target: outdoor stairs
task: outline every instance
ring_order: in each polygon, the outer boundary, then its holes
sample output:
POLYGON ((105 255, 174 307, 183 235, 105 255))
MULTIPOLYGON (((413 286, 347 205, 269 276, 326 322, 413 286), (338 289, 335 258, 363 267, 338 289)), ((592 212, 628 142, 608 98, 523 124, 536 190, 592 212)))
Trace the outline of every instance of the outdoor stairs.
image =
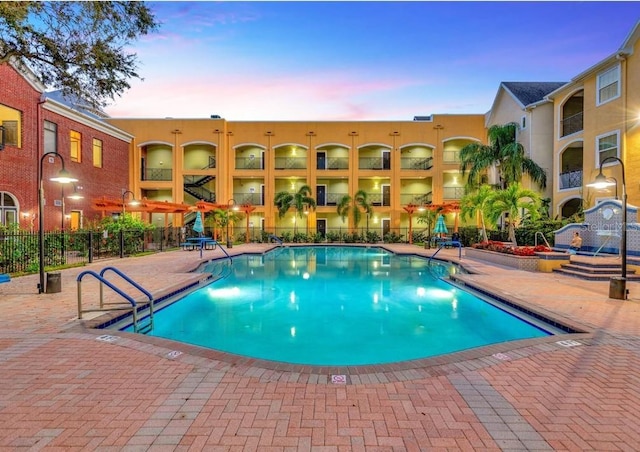
MULTIPOLYGON (((594 281, 607 281, 614 277, 621 277, 621 260, 616 257, 592 256, 572 255, 568 264, 564 264, 559 268, 553 270, 555 272, 582 279, 594 281)), ((640 277, 630 265, 634 266, 640 264, 635 260, 628 260, 627 265, 627 280, 634 281, 640 281, 640 277)))

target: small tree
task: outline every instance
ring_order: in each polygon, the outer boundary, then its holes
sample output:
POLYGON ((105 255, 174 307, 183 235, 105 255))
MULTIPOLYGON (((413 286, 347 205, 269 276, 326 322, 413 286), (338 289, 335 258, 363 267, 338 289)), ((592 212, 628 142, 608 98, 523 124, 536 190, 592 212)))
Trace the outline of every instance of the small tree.
POLYGON ((297 232, 297 217, 303 218, 306 211, 310 208, 315 210, 316 206, 316 201, 312 197, 312 191, 311 187, 307 185, 302 185, 296 193, 291 193, 284 191, 277 193, 274 200, 274 203, 278 210, 278 214, 280 219, 284 217, 292 206, 296 211, 294 219, 294 232, 297 232))
POLYGON ((481 223, 481 232, 483 241, 488 241, 485 218, 485 212, 487 208, 489 199, 494 191, 492 187, 486 184, 483 184, 475 191, 465 194, 460 201, 461 215, 463 219, 466 219, 473 216, 479 215, 481 223))
POLYGON ((509 239, 515 246, 517 244, 515 229, 521 224, 525 209, 532 220, 538 219, 541 201, 538 193, 527 189, 523 189, 520 183, 513 183, 506 188, 502 190, 493 191, 487 200, 487 216, 491 222, 496 223, 501 216, 505 213, 508 227, 508 233, 509 239))
MULTIPOLYGON (((364 213, 369 216, 373 213, 373 207, 368 198, 368 194, 363 190, 358 190, 355 194, 353 199, 348 195, 343 196, 337 206, 337 212, 344 223, 349 215, 350 213, 353 218, 353 225, 357 228, 362 218, 362 214, 364 213)), ((367 232, 368 230, 368 224, 367 226, 367 232)))

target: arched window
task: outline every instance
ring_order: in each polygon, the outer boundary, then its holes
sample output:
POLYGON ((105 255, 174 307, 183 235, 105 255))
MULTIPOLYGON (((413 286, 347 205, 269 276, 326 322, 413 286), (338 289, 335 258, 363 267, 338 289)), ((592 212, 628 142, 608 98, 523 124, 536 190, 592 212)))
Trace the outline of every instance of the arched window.
POLYGON ((0 223, 4 226, 14 223, 18 223, 18 209, 16 200, 10 193, 6 192, 0 192, 0 223))

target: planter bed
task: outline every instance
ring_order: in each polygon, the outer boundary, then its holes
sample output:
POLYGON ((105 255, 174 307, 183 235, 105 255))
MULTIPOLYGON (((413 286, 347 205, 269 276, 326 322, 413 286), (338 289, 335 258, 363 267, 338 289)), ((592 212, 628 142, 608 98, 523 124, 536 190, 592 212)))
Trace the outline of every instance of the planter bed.
POLYGON ((538 270, 539 256, 519 256, 503 253, 480 249, 470 248, 465 248, 465 256, 469 258, 480 260, 517 269, 526 271, 537 272, 538 270))

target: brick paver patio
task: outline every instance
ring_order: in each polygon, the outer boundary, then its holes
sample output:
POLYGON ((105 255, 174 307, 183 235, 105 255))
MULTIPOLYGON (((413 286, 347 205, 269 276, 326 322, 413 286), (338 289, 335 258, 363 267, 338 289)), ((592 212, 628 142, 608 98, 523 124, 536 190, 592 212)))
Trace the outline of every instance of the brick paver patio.
MULTIPOLYGON (((82 271, 114 265, 155 294, 167 293, 202 278, 191 272, 200 261, 198 252, 177 251, 142 257, 108 261, 62 272, 62 293, 37 295, 37 275, 16 278, 0 287, 0 450, 123 450, 300 451, 549 450, 640 450, 640 283, 629 282, 630 301, 608 299, 608 282, 590 282, 554 274, 530 273, 498 267, 462 257, 462 263, 477 273, 461 276, 461 280, 585 329, 583 334, 527 341, 482 348, 408 365, 334 369, 268 365, 163 340, 114 331, 93 330, 77 318, 76 276, 82 271), (330 376, 338 370, 347 375, 347 384, 332 384, 330 376)), ((83 283, 85 304, 97 303, 97 283, 83 283)), ((392 245, 395 251, 429 255, 432 251, 409 245, 392 245)), ((268 245, 238 245, 230 252, 264 251, 268 245)), ((222 256, 220 249, 204 252, 204 259, 222 256)), ((455 260, 457 250, 443 250, 439 254, 455 260)))

